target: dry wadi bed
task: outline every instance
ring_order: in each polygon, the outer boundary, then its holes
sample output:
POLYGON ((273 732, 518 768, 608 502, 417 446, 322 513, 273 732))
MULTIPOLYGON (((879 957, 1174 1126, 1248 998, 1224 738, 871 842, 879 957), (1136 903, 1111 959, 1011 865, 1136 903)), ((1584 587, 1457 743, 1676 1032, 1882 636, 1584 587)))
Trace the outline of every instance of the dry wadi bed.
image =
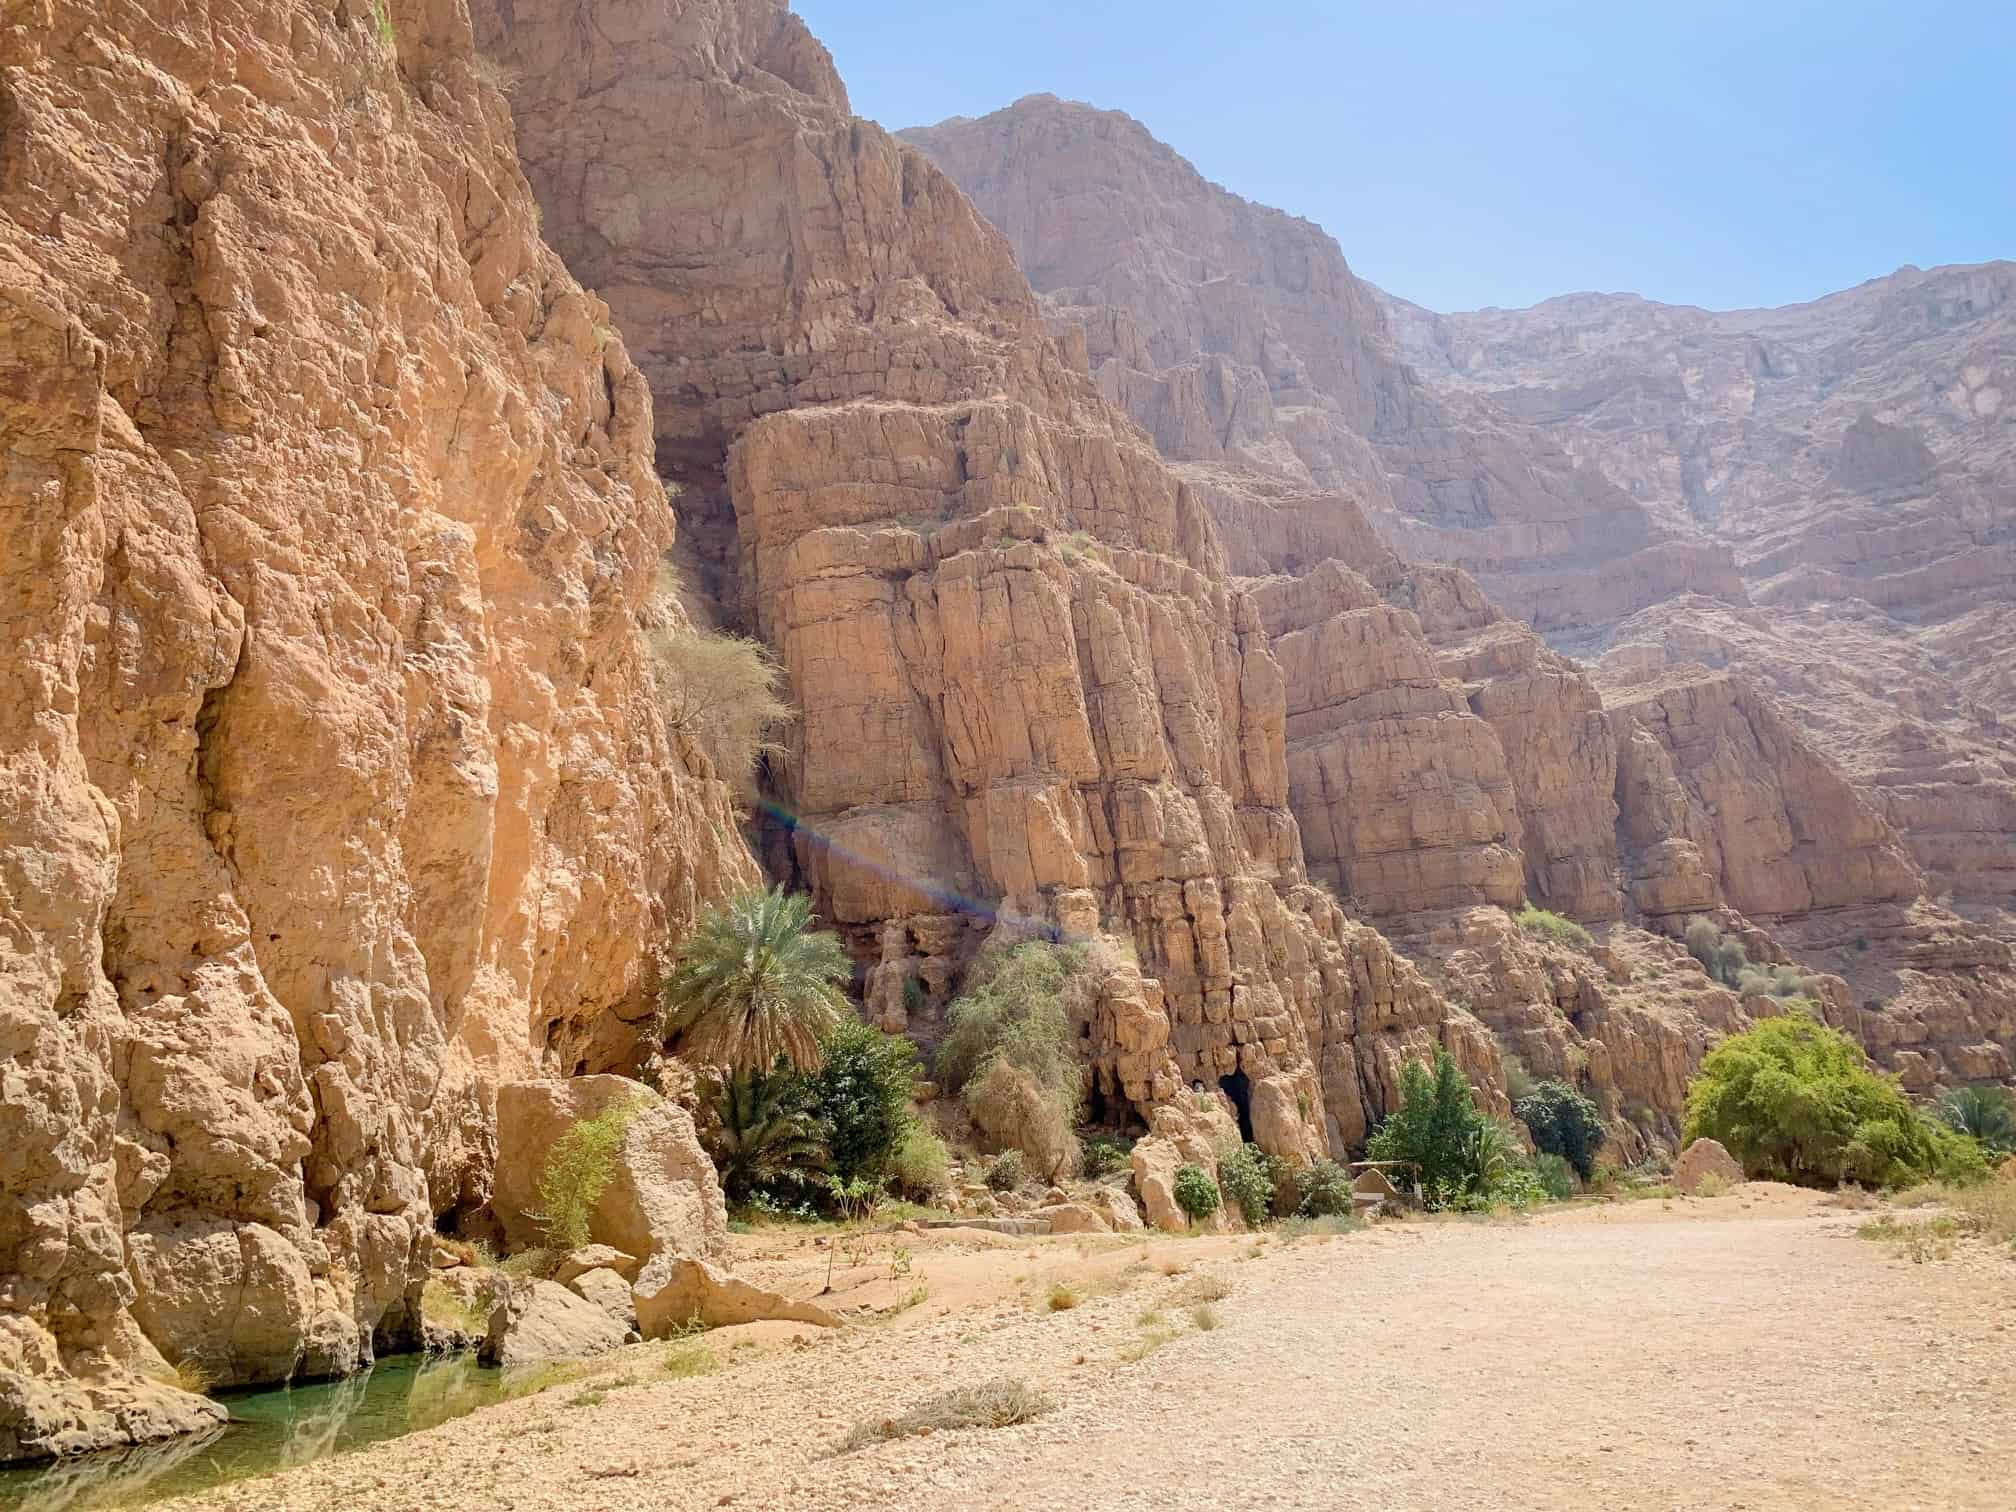
MULTIPOLYGON (((184 1508, 555 1508, 1076 1506, 1975 1508, 2007 1510, 2016 1444, 2016 1262, 1971 1242, 1927 1265, 1854 1236, 1866 1217, 1783 1188, 1751 1187, 1711 1201, 1641 1202, 1512 1222, 1407 1221, 1337 1238, 997 1242, 937 1234, 878 1240, 880 1256, 845 1274, 852 1303, 887 1308, 928 1287, 925 1299, 836 1333, 774 1328, 709 1335, 718 1372, 669 1379, 662 1345, 635 1348, 597 1373, 636 1382, 583 1406, 565 1386, 379 1448, 221 1490, 184 1508), (1056 1411, 1019 1427, 927 1435, 837 1454, 846 1430, 946 1388, 1020 1376, 1054 1399, 1056 1411), (893 1245, 910 1249, 910 1274, 890 1277, 893 1245), (1049 1292, 1062 1281, 1080 1300, 1052 1311, 1049 1292)), ((745 1264, 814 1291, 825 1257, 805 1240, 748 1236, 745 1264)))

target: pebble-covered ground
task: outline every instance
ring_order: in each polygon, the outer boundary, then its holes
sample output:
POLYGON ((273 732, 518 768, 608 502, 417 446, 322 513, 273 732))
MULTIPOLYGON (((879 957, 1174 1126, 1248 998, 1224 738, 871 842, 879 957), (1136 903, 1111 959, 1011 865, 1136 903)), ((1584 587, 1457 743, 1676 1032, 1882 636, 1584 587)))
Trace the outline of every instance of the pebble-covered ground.
MULTIPOLYGON (((376 1448, 220 1490, 177 1509, 510 1509, 1098 1507, 1603 1508, 2012 1508, 2016 1496, 2016 1259, 1968 1240, 1918 1263, 1903 1246, 1855 1237, 1868 1217, 1786 1189, 1751 1186, 1710 1201, 1641 1202, 1523 1222, 1408 1221, 1336 1238, 1122 1242, 1027 1241, 986 1249, 911 1247, 909 1274, 887 1280, 891 1296, 928 1295, 889 1316, 803 1341, 776 1327, 703 1341, 722 1368, 697 1378, 669 1378, 664 1357, 694 1345, 642 1345, 596 1367, 595 1376, 376 1448), (933 1393, 1002 1376, 1020 1376, 1055 1400, 1055 1411, 1023 1426, 935 1434, 836 1452, 854 1424, 893 1416, 933 1393), (1081 1294, 1066 1311, 1048 1306, 1057 1285, 1081 1294), (946 1294, 931 1294, 933 1265, 946 1274, 946 1294)), ((773 1276, 791 1272, 790 1255, 769 1258, 773 1276)))

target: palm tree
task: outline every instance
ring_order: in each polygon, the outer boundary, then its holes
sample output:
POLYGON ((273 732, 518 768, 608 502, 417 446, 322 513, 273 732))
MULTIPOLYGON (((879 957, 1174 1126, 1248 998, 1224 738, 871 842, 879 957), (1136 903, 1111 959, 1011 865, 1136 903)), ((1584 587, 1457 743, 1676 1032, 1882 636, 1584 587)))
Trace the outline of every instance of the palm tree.
POLYGON ((2016 1153, 2016 1097, 1998 1087, 1964 1086, 1948 1090, 1940 1099, 1938 1110, 1942 1119, 1957 1132, 1972 1136, 1987 1149, 1998 1154, 2016 1153))
POLYGON ((849 1009, 839 985, 852 975, 851 962, 834 934, 810 930, 811 898, 775 888, 742 893, 723 906, 710 906, 684 944, 679 962, 663 983, 663 1033, 686 1058, 721 1069, 729 1076, 769 1073, 780 1056, 808 1071, 820 1066, 820 1039, 849 1009))
POLYGON ((702 1137, 729 1199, 739 1201, 754 1190, 790 1172, 818 1166, 826 1156, 821 1122, 805 1105, 806 1083, 781 1062, 771 1074, 753 1073, 711 1080, 704 1090, 715 1111, 717 1123, 702 1137))

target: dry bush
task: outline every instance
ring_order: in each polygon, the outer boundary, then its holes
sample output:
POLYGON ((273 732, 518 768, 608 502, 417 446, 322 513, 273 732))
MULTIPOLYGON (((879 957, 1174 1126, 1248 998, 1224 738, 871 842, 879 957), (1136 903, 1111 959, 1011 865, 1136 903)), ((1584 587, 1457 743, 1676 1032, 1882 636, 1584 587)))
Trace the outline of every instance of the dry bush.
POLYGON ((975 1126, 987 1140, 1027 1155, 1028 1167, 1042 1180, 1057 1180, 1077 1166, 1082 1154, 1071 1123, 1072 1109, 1056 1096, 1046 1094, 1029 1072, 1005 1059, 994 1059, 965 1090, 964 1102, 975 1126))
POLYGON ((662 715, 668 732, 691 739, 708 757, 717 776, 746 795, 752 791, 752 774, 759 755, 778 749, 770 736, 793 717, 794 711, 781 695, 785 673, 769 650, 758 641, 730 634, 707 632, 678 623, 653 633, 649 640, 662 715))
POLYGON ((1055 1409, 1053 1401, 1020 1379, 1003 1377, 974 1386, 959 1388, 927 1399, 896 1418, 864 1421, 854 1427, 840 1446, 843 1453, 887 1440, 924 1433, 973 1428, 999 1428, 1024 1423, 1055 1409))
POLYGON ((1214 1306, 1208 1303, 1201 1303, 1192 1309, 1191 1317, 1194 1325, 1199 1331, 1212 1331, 1222 1326, 1223 1319, 1214 1306))
POLYGON ((1047 1293, 1047 1307, 1051 1312, 1066 1311, 1076 1308, 1084 1299, 1083 1291, 1069 1283, 1060 1281, 1052 1284, 1047 1293))
POLYGON ((1207 1274, 1199 1274, 1181 1288, 1177 1295, 1177 1301, 1187 1303, 1206 1303, 1221 1300, 1229 1296, 1233 1289, 1230 1283, 1219 1276, 1207 1274))

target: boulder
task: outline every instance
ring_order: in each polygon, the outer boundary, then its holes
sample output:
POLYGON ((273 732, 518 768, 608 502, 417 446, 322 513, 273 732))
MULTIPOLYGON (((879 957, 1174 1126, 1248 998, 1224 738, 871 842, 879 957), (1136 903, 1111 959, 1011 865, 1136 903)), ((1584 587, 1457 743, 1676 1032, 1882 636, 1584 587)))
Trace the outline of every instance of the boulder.
POLYGON ((1354 1197, 1363 1196, 1385 1201, 1394 1201, 1400 1197, 1400 1192, 1383 1172, 1375 1168, 1363 1171, 1353 1180, 1352 1189, 1354 1197))
POLYGON ((763 1321, 793 1321, 834 1328, 840 1319, 817 1303, 795 1300, 732 1275, 705 1260, 663 1254, 649 1261, 634 1290, 638 1328, 647 1339, 663 1338, 697 1321, 702 1327, 713 1328, 763 1321))
POLYGON ((547 1280, 500 1278, 500 1287, 495 1299, 480 1356, 482 1363, 509 1369, 550 1360, 582 1358, 620 1347, 628 1330, 599 1306, 563 1286, 547 1280))
POLYGON ((635 1301, 630 1283, 614 1269, 596 1268, 579 1273, 564 1283, 574 1293, 602 1310, 627 1333, 638 1331, 635 1301))
POLYGON ((1140 1209, 1126 1190, 1117 1186, 1100 1186, 1092 1191, 1084 1200, 1106 1223, 1109 1229, 1116 1232, 1137 1232, 1145 1228, 1140 1209))
POLYGON ((1150 1226, 1166 1232, 1183 1232, 1188 1230, 1189 1218, 1175 1200, 1174 1183, 1177 1170, 1185 1163, 1182 1152, 1173 1140, 1162 1137, 1150 1137, 1137 1141, 1129 1155, 1135 1187, 1150 1226))
POLYGON ((1047 1205, 1036 1210, 1034 1217, 1049 1222, 1049 1232, 1054 1234, 1103 1233, 1111 1231, 1111 1226, 1098 1211, 1088 1204, 1076 1201, 1047 1205))
POLYGON ((635 1280, 643 1263, 639 1257, 621 1252, 608 1245, 591 1245, 569 1253, 554 1269, 552 1279, 562 1285, 571 1285, 576 1278, 589 1271, 604 1269, 612 1271, 627 1283, 635 1280))
POLYGON ((617 1075, 507 1083, 498 1090, 496 1179, 491 1203, 511 1250, 540 1247, 546 1239, 534 1212, 539 1209, 538 1180, 551 1147, 577 1122, 600 1114, 621 1100, 634 1107, 609 1181, 589 1217, 590 1236, 595 1243, 644 1260, 663 1252, 717 1256, 726 1249, 726 1209, 713 1165, 700 1146, 690 1114, 639 1083, 617 1075))
POLYGON ((1711 1139, 1697 1139, 1686 1147, 1676 1163, 1672 1183, 1679 1191, 1692 1195, 1704 1178, 1713 1175, 1726 1186, 1741 1184, 1745 1178, 1741 1166, 1718 1141, 1711 1139))

